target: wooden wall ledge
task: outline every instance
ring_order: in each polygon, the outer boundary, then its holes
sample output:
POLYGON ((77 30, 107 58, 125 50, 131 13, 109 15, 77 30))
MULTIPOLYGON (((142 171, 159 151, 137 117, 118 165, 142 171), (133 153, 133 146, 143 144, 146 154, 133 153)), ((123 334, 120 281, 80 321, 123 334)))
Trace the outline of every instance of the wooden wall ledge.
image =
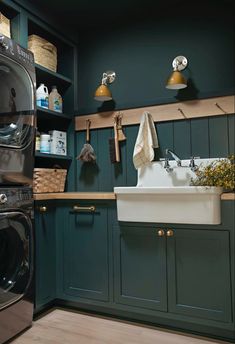
MULTIPOLYGON (((235 111, 234 106, 234 95, 230 96, 227 96, 204 99, 199 99, 182 102, 152 106, 123 110, 120 111, 123 115, 122 122, 123 126, 138 124, 140 123, 140 118, 144 111, 150 112, 155 122, 171 121, 178 120, 221 115, 234 114, 235 111)), ((91 123, 90 129, 94 129, 112 127, 114 121, 113 119, 114 115, 119 113, 119 111, 109 111, 107 112, 103 112, 81 116, 75 116, 75 131, 82 131, 86 129, 86 120, 90 119, 91 123)))

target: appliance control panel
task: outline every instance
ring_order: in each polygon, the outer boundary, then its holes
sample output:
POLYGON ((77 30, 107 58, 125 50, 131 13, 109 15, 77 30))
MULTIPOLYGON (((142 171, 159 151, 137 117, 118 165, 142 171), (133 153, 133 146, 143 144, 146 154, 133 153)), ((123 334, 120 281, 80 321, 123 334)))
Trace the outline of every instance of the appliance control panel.
POLYGON ((24 48, 9 38, 0 33, 0 53, 4 53, 4 55, 6 55, 10 57, 24 65, 34 67, 34 57, 32 52, 24 48))
POLYGON ((3 193, 1 194, 0 195, 0 204, 5 204, 7 201, 7 195, 3 193))
POLYGON ((27 187, 23 187, 17 188, 12 187, 10 188, 0 188, 0 209, 12 208, 25 207, 32 206, 33 200, 33 194, 32 189, 27 187))

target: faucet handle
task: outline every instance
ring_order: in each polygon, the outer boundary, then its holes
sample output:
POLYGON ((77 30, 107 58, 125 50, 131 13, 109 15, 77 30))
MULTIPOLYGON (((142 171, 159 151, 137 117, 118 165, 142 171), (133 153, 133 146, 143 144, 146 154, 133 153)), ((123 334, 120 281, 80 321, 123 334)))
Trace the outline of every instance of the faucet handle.
POLYGON ((195 159, 199 159, 201 157, 196 157, 192 156, 190 159, 189 167, 190 167, 193 172, 195 172, 198 168, 198 167, 195 163, 195 159))
POLYGON ((169 158, 166 157, 164 160, 165 162, 165 166, 169 166, 169 158))
POLYGON ((167 172, 171 172, 173 169, 172 167, 171 169, 169 162, 169 158, 165 158, 164 161, 165 161, 164 165, 164 169, 165 168, 167 172))

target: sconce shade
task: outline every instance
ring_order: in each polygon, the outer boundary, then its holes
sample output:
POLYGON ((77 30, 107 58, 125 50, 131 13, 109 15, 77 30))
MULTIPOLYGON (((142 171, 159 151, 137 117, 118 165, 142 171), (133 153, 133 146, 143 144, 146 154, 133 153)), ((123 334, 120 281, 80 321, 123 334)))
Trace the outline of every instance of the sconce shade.
POLYGON ((111 92, 107 86, 108 85, 102 84, 96 89, 94 97, 94 99, 98 101, 108 101, 112 99, 112 95, 111 92))
POLYGON ((182 89, 187 87, 187 82, 185 78, 184 77, 181 72, 177 71, 173 71, 173 72, 167 81, 166 88, 171 89, 182 89))

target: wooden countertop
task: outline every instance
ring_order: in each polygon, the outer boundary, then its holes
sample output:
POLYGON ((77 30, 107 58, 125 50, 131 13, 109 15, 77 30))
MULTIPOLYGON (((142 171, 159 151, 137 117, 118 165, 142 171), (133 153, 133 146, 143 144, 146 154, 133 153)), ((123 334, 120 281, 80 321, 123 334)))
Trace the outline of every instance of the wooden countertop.
POLYGON ((223 193, 221 196, 221 200, 235 200, 235 193, 223 193))
POLYGON ((71 200, 75 199, 74 200, 78 199, 83 200, 115 200, 116 198, 115 194, 111 192, 65 192, 63 193, 52 193, 34 194, 34 199, 37 200, 71 200))
MULTIPOLYGON (((115 193, 109 192, 67 192, 63 193, 52 193, 34 194, 34 198, 36 201, 43 200, 74 200, 78 199, 83 200, 113 200, 117 199, 115 193)), ((221 196, 221 200, 235 200, 235 193, 223 193, 221 196)))

